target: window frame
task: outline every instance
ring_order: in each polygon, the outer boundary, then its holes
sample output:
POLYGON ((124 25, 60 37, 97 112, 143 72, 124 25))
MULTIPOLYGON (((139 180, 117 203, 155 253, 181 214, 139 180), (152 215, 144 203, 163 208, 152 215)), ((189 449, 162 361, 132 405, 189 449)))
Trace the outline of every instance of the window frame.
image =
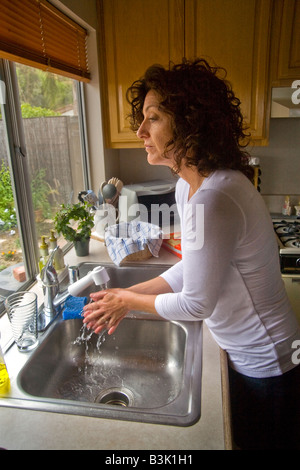
MULTIPOLYGON (((1 105, 2 116, 6 127, 7 133, 10 173, 11 171, 11 182, 17 208, 17 218, 23 255, 27 278, 28 280, 20 289, 25 290, 29 289, 36 281, 36 276, 38 273, 38 266, 39 254, 38 241, 35 226, 33 206, 32 202, 26 152, 26 144, 24 134, 18 85, 15 63, 4 59, 0 59, 0 79, 5 83, 5 103, 1 105)), ((83 184, 86 191, 90 186, 90 171, 86 119, 84 95, 84 83, 80 81, 76 81, 77 88, 78 116, 82 168, 83 176, 83 184)), ((67 252, 73 245, 69 243, 64 246, 63 252, 67 252)), ((0 318, 5 312, 4 305, 0 306, 0 318)))

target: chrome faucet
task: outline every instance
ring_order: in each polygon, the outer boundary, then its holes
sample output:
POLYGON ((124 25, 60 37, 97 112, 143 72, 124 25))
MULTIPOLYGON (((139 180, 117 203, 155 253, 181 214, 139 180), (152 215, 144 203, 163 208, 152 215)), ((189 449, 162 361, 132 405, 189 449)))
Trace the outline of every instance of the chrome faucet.
POLYGON ((61 310, 61 307, 63 303, 69 295, 70 295, 67 288, 63 293, 59 293, 59 283, 56 271, 53 264, 55 254, 58 247, 56 247, 52 252, 46 264, 41 273, 41 278, 44 296, 44 303, 40 309, 38 317, 38 331, 44 331, 54 320, 61 310))
POLYGON ((100 287, 100 289, 106 288, 110 278, 105 268, 101 266, 97 266, 83 277, 75 282, 69 284, 65 291, 59 294, 59 283, 56 271, 53 264, 55 254, 58 247, 56 247, 52 252, 41 274, 41 278, 44 296, 44 303, 39 310, 38 321, 38 331, 44 331, 56 318, 62 309, 62 305, 69 295, 74 296, 78 296, 86 289, 93 284, 100 287))

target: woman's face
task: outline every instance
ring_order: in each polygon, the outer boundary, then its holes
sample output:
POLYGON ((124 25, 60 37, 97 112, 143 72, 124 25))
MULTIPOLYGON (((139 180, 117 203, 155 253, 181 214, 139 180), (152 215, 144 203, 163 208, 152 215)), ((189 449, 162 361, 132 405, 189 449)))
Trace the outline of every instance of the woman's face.
POLYGON ((159 94, 153 90, 150 90, 147 94, 144 102, 143 111, 144 119, 137 132, 137 136, 144 141, 144 145, 148 155, 147 159, 150 165, 165 165, 171 168, 174 166, 175 162, 173 158, 173 151, 166 152, 166 156, 163 156, 166 149, 166 145, 173 137, 171 118, 171 116, 163 111, 160 106, 161 99, 159 94))

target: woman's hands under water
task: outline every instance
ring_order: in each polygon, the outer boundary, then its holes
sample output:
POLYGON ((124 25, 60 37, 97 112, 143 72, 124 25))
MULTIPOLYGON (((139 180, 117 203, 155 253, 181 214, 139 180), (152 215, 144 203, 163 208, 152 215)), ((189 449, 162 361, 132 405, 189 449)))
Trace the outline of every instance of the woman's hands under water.
POLYGON ((87 328, 92 328, 97 334, 104 329, 108 329, 108 334, 113 334, 120 323, 129 311, 139 311, 156 314, 155 303, 156 296, 159 294, 172 292, 172 290, 167 282, 160 276, 150 280, 130 287, 126 289, 117 288, 105 290, 90 294, 90 297, 93 302, 88 304, 84 307, 84 318, 83 322, 87 325, 87 328))
POLYGON ((124 298, 126 298, 126 293, 125 289, 110 289, 90 294, 90 297, 93 302, 88 304, 84 307, 84 318, 83 323, 85 323, 88 329, 93 329, 96 333, 100 333, 103 329, 107 329, 109 334, 113 334, 120 322, 125 317, 129 310, 128 306, 124 298))

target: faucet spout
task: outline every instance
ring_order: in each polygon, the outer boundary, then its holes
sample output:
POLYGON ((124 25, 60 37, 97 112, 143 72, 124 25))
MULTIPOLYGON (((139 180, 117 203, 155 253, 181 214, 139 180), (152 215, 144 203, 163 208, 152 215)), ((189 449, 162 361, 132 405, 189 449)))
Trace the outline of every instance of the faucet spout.
POLYGON ((52 252, 45 266, 42 271, 41 276, 43 290, 44 296, 44 304, 39 313, 38 324, 38 330, 43 331, 49 326, 60 312, 60 306, 66 299, 69 294, 62 296, 62 294, 58 294, 59 290, 59 283, 56 271, 53 264, 55 254, 58 248, 57 246, 52 252))

